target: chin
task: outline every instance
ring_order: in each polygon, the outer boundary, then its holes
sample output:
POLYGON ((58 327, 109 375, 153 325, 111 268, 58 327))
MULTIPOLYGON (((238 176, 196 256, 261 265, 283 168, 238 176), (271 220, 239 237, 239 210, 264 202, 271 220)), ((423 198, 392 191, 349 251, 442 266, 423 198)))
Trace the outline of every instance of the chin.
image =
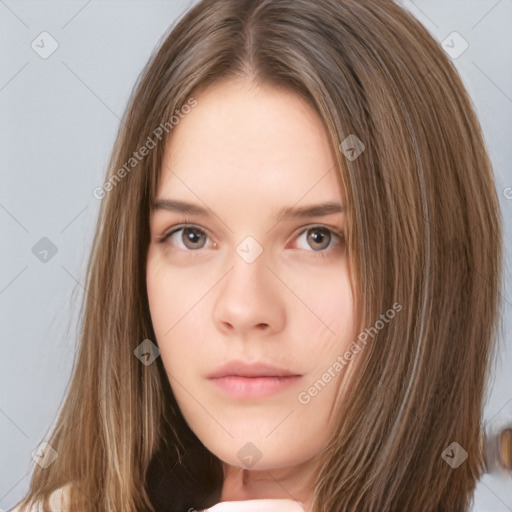
POLYGON ((282 443, 274 443, 264 439, 260 439, 241 441, 236 437, 224 445, 220 446, 217 444, 204 444, 208 449, 223 462, 231 466, 254 471, 274 470, 299 465, 315 455, 303 454, 297 458, 297 446, 286 446, 286 452, 282 450, 283 446, 282 443))

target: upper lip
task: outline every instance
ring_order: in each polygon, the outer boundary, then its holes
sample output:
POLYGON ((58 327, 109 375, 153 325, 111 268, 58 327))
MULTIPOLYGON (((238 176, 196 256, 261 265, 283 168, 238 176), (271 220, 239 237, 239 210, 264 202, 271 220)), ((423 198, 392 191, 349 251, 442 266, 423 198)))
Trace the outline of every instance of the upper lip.
POLYGON ((275 377, 298 376, 298 374, 286 369, 270 364, 260 363, 262 362, 249 363, 234 360, 227 363, 218 368, 217 370, 208 376, 209 379, 230 376, 253 377, 275 377))

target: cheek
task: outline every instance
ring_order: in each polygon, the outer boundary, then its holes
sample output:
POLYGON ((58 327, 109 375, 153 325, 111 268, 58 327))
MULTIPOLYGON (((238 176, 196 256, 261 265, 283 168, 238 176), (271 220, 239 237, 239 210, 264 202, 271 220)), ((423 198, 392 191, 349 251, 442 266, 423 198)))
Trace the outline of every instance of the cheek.
POLYGON ((199 363, 199 355, 203 353, 205 346, 205 316, 202 301, 207 291, 207 284, 200 277, 182 269, 170 269, 156 259, 152 260, 148 258, 148 264, 146 276, 148 300, 152 324, 164 366, 167 372, 172 386, 174 387, 173 376, 180 382, 190 374, 190 369, 199 363))
POLYGON ((156 258, 152 259, 148 258, 148 264, 146 276, 148 300, 152 324, 161 355, 165 364, 171 346, 170 342, 180 322, 180 318, 184 315, 186 304, 184 304, 187 296, 183 289, 184 284, 179 272, 171 272, 162 265, 156 258))
POLYGON ((177 294, 169 284, 171 282, 165 272, 155 264, 148 263, 147 278, 147 286, 148 300, 152 322, 156 337, 160 339, 164 334, 176 321, 174 317, 176 313, 177 299, 176 301, 177 294))
POLYGON ((330 355, 339 351, 350 341, 355 329, 354 320, 354 310, 353 297, 349 280, 347 274, 344 272, 325 281, 310 279, 297 283, 300 288, 302 303, 296 302, 291 312, 296 317, 296 321, 301 324, 300 332, 309 333, 307 350, 311 350, 311 347, 315 347, 315 351, 310 354, 315 358, 330 355))
POLYGON ((150 250, 148 256, 146 275, 147 292, 152 322, 157 338, 169 337, 170 331, 191 308, 197 303, 204 291, 198 287, 200 280, 194 273, 181 268, 172 268, 165 260, 164 256, 150 250))

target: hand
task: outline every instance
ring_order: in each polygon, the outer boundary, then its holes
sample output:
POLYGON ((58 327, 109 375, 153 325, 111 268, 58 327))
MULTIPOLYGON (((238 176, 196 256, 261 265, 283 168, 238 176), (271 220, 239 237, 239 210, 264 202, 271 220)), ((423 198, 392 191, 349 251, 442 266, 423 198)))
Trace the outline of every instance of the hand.
POLYGON ((222 502, 202 512, 306 512, 299 502, 286 499, 254 499, 256 500, 232 501, 222 502))

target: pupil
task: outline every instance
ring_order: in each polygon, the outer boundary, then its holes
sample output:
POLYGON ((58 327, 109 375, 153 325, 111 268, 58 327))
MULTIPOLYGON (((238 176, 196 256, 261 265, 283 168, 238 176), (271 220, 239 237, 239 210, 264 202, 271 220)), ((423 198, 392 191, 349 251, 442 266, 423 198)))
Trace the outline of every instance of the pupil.
POLYGON ((322 244, 322 239, 326 239, 327 240, 327 244, 320 248, 322 248, 326 247, 329 243, 330 239, 330 235, 328 231, 323 228, 314 228, 310 231, 314 234, 310 236, 313 240, 313 243, 318 244, 318 243, 322 244), (327 232, 327 237, 326 235, 327 232))
MULTIPOLYGON (((198 243, 198 238, 200 238, 202 234, 200 233, 195 232, 192 228, 186 228, 184 229, 185 241, 185 245, 188 246, 191 244, 193 245, 198 243)), ((193 248, 197 248, 197 246, 195 247, 191 247, 193 248)))

